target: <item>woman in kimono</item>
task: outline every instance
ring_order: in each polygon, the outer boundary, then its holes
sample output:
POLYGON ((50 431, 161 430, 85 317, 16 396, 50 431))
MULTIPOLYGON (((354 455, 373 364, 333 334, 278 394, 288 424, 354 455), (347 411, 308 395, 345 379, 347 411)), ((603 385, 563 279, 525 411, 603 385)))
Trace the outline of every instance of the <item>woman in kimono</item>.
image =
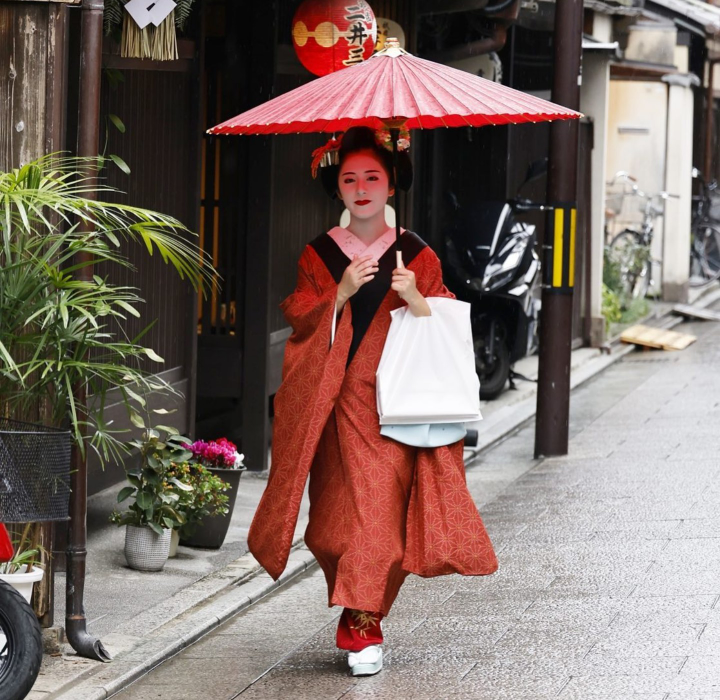
MULTIPOLYGON (((415 234, 405 230, 401 236, 403 267, 396 267, 395 232, 385 223, 385 205, 394 192, 392 157, 387 133, 357 126, 315 153, 317 161, 336 161, 322 169, 322 180, 329 194, 340 197, 351 216, 347 229, 336 227, 312 241, 301 254, 296 290, 281 306, 294 332, 286 344, 282 385, 276 394, 272 465, 268 483, 249 532, 249 549, 276 580, 286 565, 305 485, 309 473, 310 514, 304 541, 319 562, 327 581, 329 606, 343 606, 337 633, 337 647, 348 651, 348 664, 353 675, 371 675, 382 669, 382 618, 388 614, 406 575, 435 576, 444 574, 485 575, 497 570, 496 556, 465 482, 462 439, 453 445, 431 448, 414 447, 381 436, 376 403, 376 373, 390 324, 392 310, 407 305, 415 316, 431 315, 426 297, 454 297, 443 284, 440 263, 434 252, 415 234)), ((406 149, 401 151, 396 186, 409 187, 413 175, 406 149)), ((401 134, 400 147, 409 147, 409 135, 401 134)))

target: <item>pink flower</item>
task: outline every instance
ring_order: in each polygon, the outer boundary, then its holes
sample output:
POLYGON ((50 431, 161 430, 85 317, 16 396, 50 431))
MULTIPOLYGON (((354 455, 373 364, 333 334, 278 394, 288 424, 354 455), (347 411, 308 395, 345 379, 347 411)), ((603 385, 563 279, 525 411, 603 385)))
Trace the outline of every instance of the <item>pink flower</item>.
POLYGON ((236 445, 225 438, 221 438, 215 441, 206 442, 201 440, 196 441, 189 447, 197 461, 206 466, 211 467, 225 467, 234 468, 237 464, 242 465, 242 458, 238 455, 236 445))
POLYGON ((226 446, 232 451, 235 452, 237 451, 237 448, 235 444, 226 439, 227 438, 221 437, 223 438, 219 438, 216 442, 221 445, 226 446))

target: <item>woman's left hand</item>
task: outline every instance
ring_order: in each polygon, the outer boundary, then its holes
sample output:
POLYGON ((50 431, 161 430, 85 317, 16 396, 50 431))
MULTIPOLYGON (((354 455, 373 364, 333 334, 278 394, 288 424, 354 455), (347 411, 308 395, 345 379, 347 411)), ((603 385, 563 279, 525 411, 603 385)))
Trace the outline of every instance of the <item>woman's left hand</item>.
POLYGON ((431 311, 425 299, 418 290, 416 284, 416 280, 414 272, 402 266, 393 270, 391 287, 408 305, 412 313, 416 316, 431 316, 431 311))
POLYGON ((392 277, 391 289, 397 292, 401 299, 409 303, 414 298, 419 295, 416 284, 415 275, 413 271, 403 267, 393 270, 392 277))

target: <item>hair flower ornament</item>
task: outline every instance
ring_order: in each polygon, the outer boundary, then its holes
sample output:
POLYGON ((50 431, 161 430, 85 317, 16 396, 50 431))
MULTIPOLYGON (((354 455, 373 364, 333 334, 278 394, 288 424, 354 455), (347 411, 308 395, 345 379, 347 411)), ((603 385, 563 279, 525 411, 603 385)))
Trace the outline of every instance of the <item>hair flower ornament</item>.
MULTIPOLYGON (((392 138, 390 129, 380 129, 375 131, 375 137, 378 144, 388 150, 392 151, 392 138)), ((411 143, 410 130, 405 126, 401 126, 399 130, 397 145, 398 151, 404 151, 410 148, 411 143)))
POLYGON ((318 168, 339 164, 339 151, 341 146, 343 133, 338 136, 330 139, 326 144, 316 149, 312 153, 312 162, 311 169, 313 178, 317 178, 318 168))

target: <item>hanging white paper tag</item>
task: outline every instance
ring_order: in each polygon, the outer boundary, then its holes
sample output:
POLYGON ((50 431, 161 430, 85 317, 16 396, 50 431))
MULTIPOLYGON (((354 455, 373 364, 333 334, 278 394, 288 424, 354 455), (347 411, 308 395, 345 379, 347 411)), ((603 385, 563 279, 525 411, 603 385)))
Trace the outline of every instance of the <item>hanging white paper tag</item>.
POLYGON ((172 0, 130 0, 124 7, 128 12, 140 28, 143 29, 151 23, 158 27, 172 11, 176 7, 176 3, 172 0))

